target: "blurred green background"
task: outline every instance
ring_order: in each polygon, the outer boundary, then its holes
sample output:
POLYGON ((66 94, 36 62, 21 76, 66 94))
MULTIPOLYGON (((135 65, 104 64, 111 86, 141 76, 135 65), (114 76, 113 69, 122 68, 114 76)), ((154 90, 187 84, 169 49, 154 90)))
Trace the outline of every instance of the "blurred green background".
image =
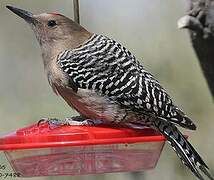
MULTIPOLYGON (((170 0, 116 0, 85 0, 80 2, 80 16, 81 24, 89 30, 95 33, 109 36, 120 42, 141 60, 146 68, 153 73, 156 77, 168 91, 180 107, 194 120, 198 127, 197 132, 191 132, 183 131, 190 135, 190 141, 202 156, 209 166, 213 175, 214 173, 214 124, 213 120, 214 114, 214 108, 211 96, 190 42, 188 33, 177 29, 176 24, 177 20, 184 14, 187 7, 187 0, 181 0, 174 1, 170 0)), ((42 117, 55 117, 62 118, 71 116, 77 113, 70 109, 62 99, 54 95, 47 81, 44 71, 39 46, 32 32, 25 22, 7 10, 4 5, 10 4, 36 13, 49 12, 59 12, 69 17, 73 18, 73 4, 72 0, 12 0, 0 0, 0 119, 1 117, 0 134, 15 130, 36 122, 42 117)), ((75 180, 106 179, 117 179, 128 180, 135 179, 148 180, 159 179, 168 180, 195 179, 192 175, 181 163, 171 148, 167 145, 164 149, 157 167, 153 170, 137 173, 115 173, 109 174, 67 177, 46 177, 32 178, 36 180, 55 179, 75 180)), ((6 159, 1 151, 0 156, 0 163, 6 163, 6 159)))

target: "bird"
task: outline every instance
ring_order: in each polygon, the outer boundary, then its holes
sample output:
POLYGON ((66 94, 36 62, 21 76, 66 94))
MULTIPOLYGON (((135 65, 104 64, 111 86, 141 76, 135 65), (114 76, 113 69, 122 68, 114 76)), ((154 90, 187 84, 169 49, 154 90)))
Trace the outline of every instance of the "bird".
POLYGON ((30 26, 34 32, 41 48, 45 71, 50 85, 55 93, 63 98, 69 106, 77 110, 82 118, 68 118, 64 120, 52 119, 48 120, 54 124, 71 124, 75 123, 83 125, 96 124, 102 123, 117 126, 123 125, 132 128, 142 128, 147 127, 152 128, 161 133, 171 145, 181 160, 191 171, 198 179, 203 180, 205 174, 209 179, 214 180, 210 172, 208 167, 194 148, 177 127, 178 126, 191 130, 196 130, 196 126, 193 122, 174 102, 167 92, 155 78, 137 59, 133 54, 118 42, 106 36, 93 33, 90 32, 80 25, 64 15, 57 13, 44 13, 36 15, 28 11, 24 10, 8 5, 7 8, 17 15, 24 19, 30 26))

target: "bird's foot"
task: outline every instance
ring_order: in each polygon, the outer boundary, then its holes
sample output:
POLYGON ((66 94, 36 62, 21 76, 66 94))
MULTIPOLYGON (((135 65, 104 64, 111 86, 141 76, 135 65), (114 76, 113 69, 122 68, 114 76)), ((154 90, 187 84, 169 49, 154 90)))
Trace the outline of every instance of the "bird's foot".
POLYGON ((60 126, 66 125, 65 121, 60 119, 54 118, 42 118, 38 121, 37 126, 41 126, 39 125, 47 123, 50 128, 53 129, 60 126))
POLYGON ((66 125, 83 125, 92 126, 99 125, 103 123, 101 120, 94 120, 86 118, 80 117, 73 117, 69 118, 65 118, 64 121, 66 125))
POLYGON ((80 125, 92 126, 99 125, 103 123, 101 120, 96 120, 88 119, 84 117, 80 116, 77 116, 73 117, 67 118, 60 120, 62 119, 52 118, 43 118, 39 120, 37 124, 38 126, 42 123, 48 123, 49 127, 52 128, 53 128, 66 125, 77 125, 82 126, 80 125))

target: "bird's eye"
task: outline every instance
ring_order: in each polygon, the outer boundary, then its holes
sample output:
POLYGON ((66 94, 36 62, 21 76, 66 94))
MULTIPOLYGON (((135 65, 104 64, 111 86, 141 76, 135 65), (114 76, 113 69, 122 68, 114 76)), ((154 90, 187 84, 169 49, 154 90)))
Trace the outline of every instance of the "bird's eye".
POLYGON ((47 25, 50 27, 53 27, 57 25, 56 21, 52 20, 48 21, 47 25))

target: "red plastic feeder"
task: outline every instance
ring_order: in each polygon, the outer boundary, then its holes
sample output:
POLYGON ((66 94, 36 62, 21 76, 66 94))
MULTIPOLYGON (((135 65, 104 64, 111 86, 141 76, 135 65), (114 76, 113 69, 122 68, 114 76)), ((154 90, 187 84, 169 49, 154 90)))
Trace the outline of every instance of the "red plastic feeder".
POLYGON ((0 137, 0 150, 3 150, 13 169, 23 177, 47 176, 66 175, 73 175, 92 174, 112 172, 118 172, 137 171, 151 169, 155 167, 160 155, 165 142, 165 138, 154 130, 150 129, 136 130, 132 129, 103 127, 81 126, 62 126, 54 129, 50 129, 46 122, 39 126, 35 125, 18 130, 3 137, 0 137))

